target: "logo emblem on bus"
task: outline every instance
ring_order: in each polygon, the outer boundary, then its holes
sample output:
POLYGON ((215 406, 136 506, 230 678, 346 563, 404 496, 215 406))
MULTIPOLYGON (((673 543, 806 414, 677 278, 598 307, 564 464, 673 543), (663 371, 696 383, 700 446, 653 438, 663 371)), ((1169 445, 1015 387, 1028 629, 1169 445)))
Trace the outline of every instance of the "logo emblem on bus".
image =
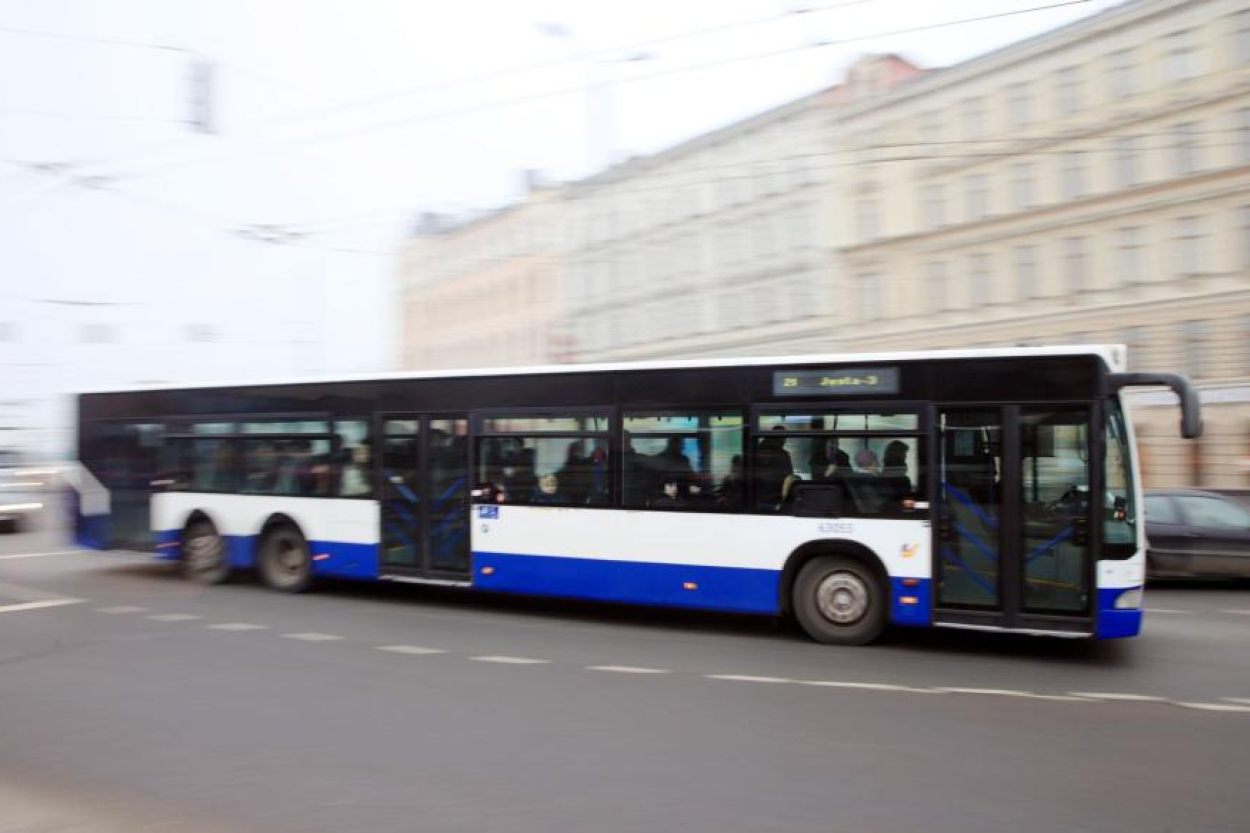
POLYGON ((901 548, 901 556, 904 558, 912 558, 918 554, 920 545, 917 543, 912 543, 910 544, 903 544, 901 548))

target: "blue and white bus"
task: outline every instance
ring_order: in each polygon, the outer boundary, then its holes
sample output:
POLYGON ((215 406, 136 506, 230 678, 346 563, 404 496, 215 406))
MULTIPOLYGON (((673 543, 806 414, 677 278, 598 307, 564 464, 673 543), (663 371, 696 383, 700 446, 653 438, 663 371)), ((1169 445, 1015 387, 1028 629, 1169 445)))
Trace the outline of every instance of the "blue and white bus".
POLYGON ((303 591, 320 577, 429 583, 482 591, 794 616, 812 639, 854 645, 873 640, 887 625, 937 626, 1104 638, 1133 636, 1141 630, 1145 543, 1136 452, 1121 390, 1160 385, 1178 393, 1186 438, 1202 431, 1197 395, 1181 375, 1126 373, 1123 347, 1099 346, 812 356, 394 374, 374 377, 86 393, 79 397, 79 455, 84 471, 77 502, 77 540, 92 548, 146 548, 181 563, 188 579, 211 584, 253 572, 277 591, 303 591))

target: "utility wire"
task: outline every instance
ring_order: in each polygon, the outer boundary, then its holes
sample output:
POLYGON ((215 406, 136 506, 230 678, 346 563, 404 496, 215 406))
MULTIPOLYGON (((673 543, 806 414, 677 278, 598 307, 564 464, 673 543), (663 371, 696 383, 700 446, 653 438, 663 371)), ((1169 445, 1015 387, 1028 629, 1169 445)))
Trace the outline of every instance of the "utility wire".
MULTIPOLYGON (((279 140, 250 150, 178 161, 146 170, 142 168, 121 174, 128 177, 155 176, 190 167, 218 164, 232 160, 330 141, 365 133, 375 133, 408 127, 497 108, 531 103, 583 92, 585 85, 576 85, 460 106, 381 123, 332 132, 279 140)), ((798 52, 939 29, 1084 4, 1091 0, 1063 0, 1059 2, 1026 8, 807 44, 796 47, 786 47, 750 54, 732 56, 635 75, 617 80, 618 84, 635 83, 736 64, 755 62, 798 52)))
POLYGON ((64 33, 7 26, 0 26, 0 33, 66 41, 166 51, 187 54, 191 54, 191 50, 181 47, 158 43, 109 38, 64 33))

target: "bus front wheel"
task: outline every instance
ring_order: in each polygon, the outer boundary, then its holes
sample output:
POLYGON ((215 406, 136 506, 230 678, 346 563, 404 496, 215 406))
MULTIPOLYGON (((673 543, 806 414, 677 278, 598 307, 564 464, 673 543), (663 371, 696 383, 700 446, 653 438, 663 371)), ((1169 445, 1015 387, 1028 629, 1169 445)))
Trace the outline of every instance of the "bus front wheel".
POLYGON ((292 526, 282 525, 271 529, 263 536, 258 557, 258 565, 261 578, 267 586, 280 591, 294 593, 305 591, 312 583, 312 560, 310 548, 304 536, 292 526))
POLYGON ((886 624, 886 599, 878 576, 859 560, 843 556, 820 556, 809 561, 800 569, 793 588, 793 609, 800 626, 812 639, 826 644, 847 645, 861 645, 869 643, 879 636, 886 624))

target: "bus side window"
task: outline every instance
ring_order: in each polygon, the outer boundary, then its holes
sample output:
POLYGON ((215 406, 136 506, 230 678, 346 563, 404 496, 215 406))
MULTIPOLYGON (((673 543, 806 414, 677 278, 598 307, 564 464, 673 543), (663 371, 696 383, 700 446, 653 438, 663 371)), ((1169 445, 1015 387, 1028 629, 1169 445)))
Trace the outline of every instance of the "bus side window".
POLYGON ((741 511, 745 504, 744 457, 743 444, 745 421, 740 414, 716 412, 690 413, 625 413, 622 465, 623 504, 626 508, 699 511, 741 511))

